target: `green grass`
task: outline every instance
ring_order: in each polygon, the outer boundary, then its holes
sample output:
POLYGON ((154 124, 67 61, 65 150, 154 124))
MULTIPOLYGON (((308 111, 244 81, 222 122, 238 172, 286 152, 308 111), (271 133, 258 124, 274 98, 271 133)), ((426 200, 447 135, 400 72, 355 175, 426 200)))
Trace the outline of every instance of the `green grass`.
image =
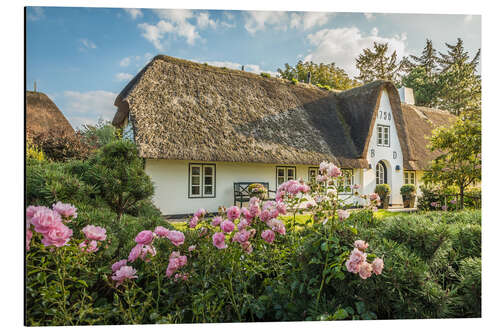
POLYGON ((381 219, 389 217, 407 214, 409 214, 409 212, 403 212, 405 211, 397 212, 390 211, 383 209, 381 209, 374 212, 374 217, 377 218, 381 219))

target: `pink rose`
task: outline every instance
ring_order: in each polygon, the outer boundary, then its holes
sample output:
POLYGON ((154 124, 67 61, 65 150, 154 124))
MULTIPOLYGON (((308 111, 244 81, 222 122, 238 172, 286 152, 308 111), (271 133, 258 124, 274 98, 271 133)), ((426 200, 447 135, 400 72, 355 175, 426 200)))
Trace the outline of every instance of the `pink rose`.
POLYGON ((194 216, 198 217, 199 218, 200 218, 206 215, 206 210, 202 208, 200 208, 195 212, 194 216))
POLYGON ((359 275, 362 279, 366 279, 370 277, 372 274, 372 265, 369 263, 365 261, 360 264, 359 275))
POLYGON ((53 210, 56 211, 62 216, 66 218, 76 218, 77 216, 77 212, 76 214, 77 208, 70 204, 63 204, 62 202, 58 202, 52 206, 53 210))
POLYGON ((249 222, 244 218, 240 218, 240 223, 238 225, 238 230, 240 230, 240 231, 244 229, 249 226, 249 222))
POLYGON ((370 201, 379 201, 380 199, 379 195, 376 193, 371 193, 369 196, 370 201))
POLYGON ((30 244, 33 234, 33 232, 29 229, 27 229, 26 234, 26 251, 29 251, 30 249, 30 244))
POLYGON ((346 210, 342 210, 340 208, 337 212, 339 220, 342 221, 346 219, 350 216, 350 212, 346 210))
POLYGON ((233 242, 237 242, 241 244, 247 242, 250 236, 250 232, 246 230, 241 230, 243 231, 236 232, 233 237, 233 242))
POLYGON ((126 259, 122 259, 122 260, 115 262, 111 267, 112 271, 115 272, 127 264, 127 260, 126 259))
POLYGON ((368 248, 369 244, 362 240, 356 240, 354 243, 354 245, 357 249, 361 251, 365 251, 368 248))
POLYGON ((227 248, 227 245, 224 243, 225 239, 224 233, 220 232, 216 232, 212 237, 213 243, 213 245, 219 249, 222 249, 227 248))
POLYGON ((230 233, 234 230, 235 226, 230 220, 224 220, 221 224, 221 230, 226 233, 230 233))
POLYGON ((92 225, 86 225, 82 230, 82 231, 89 240, 95 240, 104 241, 106 238, 106 229, 104 228, 92 225))
POLYGON ((379 258, 375 258, 373 262, 372 263, 373 272, 377 275, 380 275, 383 269, 384 265, 384 264, 383 260, 379 258))
POLYGON ((157 226, 154 231, 154 234, 161 238, 167 238, 169 234, 170 230, 162 226, 157 226))
POLYGON ((191 245, 190 247, 189 245, 188 251, 191 252, 195 250, 196 249, 196 245, 191 245))
POLYGON ((273 242, 275 238, 275 234, 272 230, 266 229, 261 234, 261 236, 264 240, 265 241, 269 243, 273 243, 273 242))
POLYGON ((250 242, 248 241, 245 242, 241 244, 241 245, 243 249, 246 253, 252 253, 253 249, 253 248, 250 242))
POLYGON ((277 202, 276 208, 279 213, 280 214, 285 215, 287 212, 287 207, 285 203, 283 202, 279 202, 278 204, 277 202))
POLYGON ((166 271, 166 275, 167 277, 171 277, 176 271, 187 263, 187 258, 184 254, 182 257, 178 251, 173 251, 175 252, 172 252, 169 258, 169 263, 166 271))
POLYGON ((222 221, 223 220, 221 216, 218 216, 214 217, 211 223, 212 226, 219 226, 222 221))
POLYGON ((67 244, 73 233, 73 231, 61 222, 52 227, 48 232, 44 233, 44 238, 43 236, 42 243, 46 246, 53 245, 57 247, 61 247, 67 244))
POLYGON ((46 207, 42 207, 36 211, 31 220, 31 222, 35 227, 35 231, 43 234, 46 233, 57 225, 62 223, 60 214, 46 207))
POLYGON ((332 164, 331 164, 326 171, 327 175, 334 178, 338 177, 342 175, 341 169, 336 166, 332 164))
POLYGON ((97 241, 93 240, 88 244, 86 252, 91 253, 98 251, 97 241))
POLYGON ((182 245, 183 244, 185 239, 185 235, 182 232, 173 230, 175 231, 170 231, 167 236, 167 238, 171 241, 173 245, 178 246, 182 245))
POLYGON ((114 273, 111 280, 115 280, 117 282, 116 286, 118 286, 126 280, 129 279, 133 279, 137 278, 137 275, 135 275, 137 271, 133 268, 129 266, 122 266, 115 272, 114 273))
POLYGON ((234 220, 239 218, 240 216, 240 211, 238 207, 236 206, 231 206, 227 211, 227 216, 229 220, 234 221, 234 220))
POLYGON ((138 259, 142 252, 143 245, 141 244, 137 244, 131 251, 129 255, 128 260, 129 262, 133 262, 137 259, 138 259))
POLYGON ((149 244, 153 241, 154 235, 152 231, 148 230, 144 230, 140 232, 139 232, 135 239, 135 242, 138 244, 148 245, 149 244))
POLYGON ((348 272, 355 273, 355 274, 359 272, 360 267, 360 263, 355 262, 351 260, 347 260, 346 263, 346 265, 348 272))
POLYGON ((193 216, 190 221, 189 223, 189 227, 191 228, 195 228, 198 223, 199 219, 197 216, 193 216))
POLYGON ((260 218, 263 222, 267 222, 268 220, 272 218, 271 212, 268 210, 262 210, 262 213, 261 211, 259 218, 260 216, 260 218))
POLYGON ((357 264, 364 262, 366 259, 367 255, 363 252, 356 248, 352 250, 349 260, 357 264))
POLYGON ((255 217, 260 215, 261 214, 261 210, 259 205, 257 204, 253 204, 255 205, 250 205, 249 208, 250 215, 248 219, 250 220, 255 217))

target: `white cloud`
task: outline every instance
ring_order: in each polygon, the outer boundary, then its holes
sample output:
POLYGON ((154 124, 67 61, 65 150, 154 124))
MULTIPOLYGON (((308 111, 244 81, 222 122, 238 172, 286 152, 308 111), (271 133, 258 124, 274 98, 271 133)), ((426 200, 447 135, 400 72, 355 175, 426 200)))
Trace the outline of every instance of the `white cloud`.
MULTIPOLYGON (((163 38, 164 39, 168 33, 177 37, 183 37, 189 45, 194 45, 197 40, 203 40, 200 35, 198 29, 214 28, 218 25, 218 21, 211 18, 209 12, 202 12, 196 13, 190 10, 180 9, 170 10, 172 9, 156 9, 152 11, 157 15, 160 20, 155 24, 144 23, 137 25, 142 31, 142 36, 152 43, 156 49, 163 51, 165 46, 163 38)), ((224 22, 223 27, 229 27, 230 23, 224 22)))
POLYGON ((312 28, 315 26, 322 26, 328 22, 329 18, 332 14, 321 12, 306 12, 304 13, 292 13, 290 17, 290 27, 299 29, 307 30, 312 28))
POLYGON ((132 79, 133 77, 133 75, 132 74, 120 72, 115 75, 115 79, 118 81, 128 81, 132 79))
POLYGON ((125 57, 127 58, 123 58, 120 62, 120 66, 123 67, 128 67, 130 65, 130 61, 131 61, 130 57, 125 57))
POLYGON ((81 51, 86 50, 92 49, 96 49, 97 47, 95 43, 85 38, 81 39, 80 40, 80 48, 79 48, 81 51))
MULTIPOLYGON (((224 67, 237 70, 241 70, 243 64, 227 61, 207 61, 191 60, 193 59, 189 60, 192 61, 200 63, 206 63, 209 65, 217 67, 224 67)), ((258 65, 254 64, 245 64, 243 69, 247 72, 249 72, 257 74, 264 72, 271 74, 271 76, 277 76, 278 74, 277 72, 271 71, 267 71, 263 69, 258 65)))
POLYGON ((287 26, 289 21, 289 17, 286 12, 278 11, 249 11, 244 14, 245 25, 244 23, 245 29, 252 35, 256 33, 257 31, 266 29, 266 26, 274 26, 275 29, 287 30, 287 26))
POLYGON ((64 111, 74 128, 80 127, 82 125, 87 123, 96 124, 100 117, 105 120, 112 120, 116 111, 116 107, 114 105, 114 101, 117 95, 116 93, 106 91, 99 90, 95 91, 80 92, 76 91, 64 91, 61 104, 61 109, 64 111))
POLYGON ((143 15, 142 11, 140 9, 134 8, 124 8, 124 12, 125 11, 130 15, 133 20, 137 19, 138 17, 142 17, 143 15))
POLYGON ((43 8, 39 7, 29 7, 28 14, 27 16, 29 20, 34 21, 36 21, 44 18, 45 16, 43 8))
POLYGON ((259 31, 263 31, 272 26, 275 29, 286 31, 288 27, 296 29, 308 30, 316 26, 320 26, 325 25, 332 16, 336 14, 332 13, 320 12, 305 12, 301 13, 297 12, 289 13, 281 11, 251 11, 245 13, 244 20, 245 24, 244 25, 246 30, 252 35, 259 31))
POLYGON ((364 13, 364 15, 367 20, 371 20, 375 19, 375 15, 372 13, 364 13))
POLYGON ((209 27, 214 29, 217 25, 216 21, 215 21, 211 19, 210 20, 209 13, 205 12, 201 12, 196 19, 197 21, 197 26, 201 29, 203 29, 209 27))
POLYGON ((408 54, 406 47, 406 34, 396 35, 392 37, 383 37, 378 35, 378 28, 373 28, 370 35, 363 35, 361 31, 355 26, 350 28, 323 29, 311 34, 307 36, 309 43, 316 48, 305 56, 304 60, 309 61, 330 63, 333 62, 338 66, 344 69, 351 76, 357 75, 358 71, 355 66, 355 58, 366 48, 372 48, 374 42, 381 43, 389 43, 389 53, 396 51, 399 59, 408 54))

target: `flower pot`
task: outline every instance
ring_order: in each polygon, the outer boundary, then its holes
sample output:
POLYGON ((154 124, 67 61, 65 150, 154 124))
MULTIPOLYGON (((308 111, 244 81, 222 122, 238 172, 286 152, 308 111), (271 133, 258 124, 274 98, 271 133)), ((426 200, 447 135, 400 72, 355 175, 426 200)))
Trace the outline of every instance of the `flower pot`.
POLYGON ((389 196, 388 196, 381 198, 381 205, 377 207, 379 208, 382 209, 388 209, 389 205, 389 196))
POLYGON ((408 196, 403 196, 403 200, 404 208, 414 208, 415 204, 416 195, 410 195, 408 196))

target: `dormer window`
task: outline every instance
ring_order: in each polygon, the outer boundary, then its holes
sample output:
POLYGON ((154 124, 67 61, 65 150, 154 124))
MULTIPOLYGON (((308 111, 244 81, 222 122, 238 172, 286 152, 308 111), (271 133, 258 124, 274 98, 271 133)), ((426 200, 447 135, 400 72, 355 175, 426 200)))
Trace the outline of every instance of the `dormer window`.
POLYGON ((381 125, 377 125, 377 145, 379 146, 386 147, 390 147, 390 127, 388 126, 381 125))

